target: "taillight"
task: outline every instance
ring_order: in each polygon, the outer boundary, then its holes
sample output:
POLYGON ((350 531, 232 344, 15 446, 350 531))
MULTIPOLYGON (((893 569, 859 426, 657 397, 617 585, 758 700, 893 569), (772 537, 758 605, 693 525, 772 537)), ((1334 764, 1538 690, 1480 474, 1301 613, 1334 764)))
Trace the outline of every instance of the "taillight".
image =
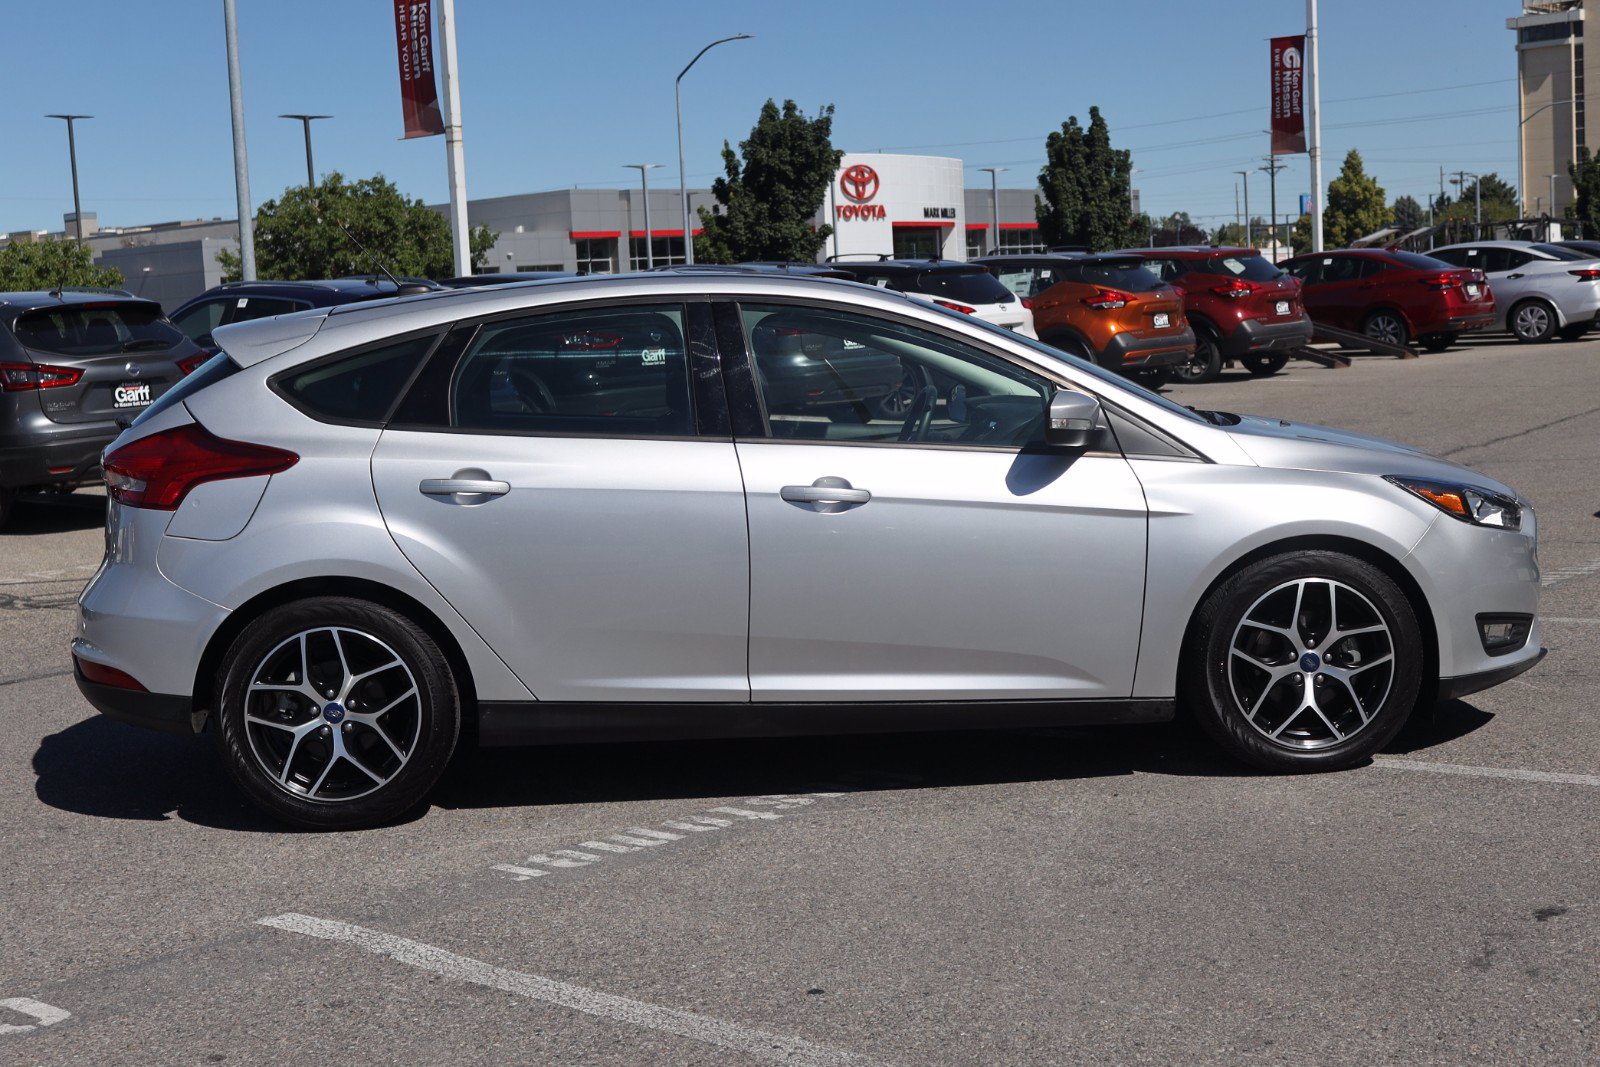
POLYGON ((1600 279, 1600 269, 1594 268, 1569 269, 1568 273, 1584 281, 1591 281, 1600 279))
POLYGON ((946 308, 960 312, 964 314, 971 314, 975 313, 976 308, 951 301, 936 299, 932 302, 946 308))
POLYGON ((1081 302, 1088 307, 1099 309, 1115 309, 1124 307, 1133 299, 1130 295, 1119 291, 1097 287, 1092 295, 1082 298, 1081 302))
POLYGON ((192 488, 206 482, 278 473, 294 465, 299 457, 294 453, 268 446, 232 441, 216 437, 196 423, 153 434, 108 452, 103 463, 109 496, 120 503, 131 507, 174 511, 192 488))
POLYGON ((176 364, 181 374, 186 376, 208 361, 214 353, 206 351, 202 351, 194 355, 177 360, 176 364))
POLYGON ((1245 297, 1257 292, 1261 287, 1247 280, 1235 278, 1227 281, 1221 285, 1213 287, 1212 291, 1218 295, 1233 299, 1245 297))
POLYGON ((1422 277, 1418 279, 1420 283, 1433 289, 1442 291, 1458 287, 1462 284, 1460 277, 1454 274, 1437 274, 1422 277))
POLYGON ((0 363, 0 389, 7 392, 66 387, 76 384, 81 378, 83 373, 80 369, 58 367, 44 364, 0 363))
POLYGON ((1034 306, 1032 297, 1023 297, 1019 299, 1024 309, 1032 310, 1034 306))

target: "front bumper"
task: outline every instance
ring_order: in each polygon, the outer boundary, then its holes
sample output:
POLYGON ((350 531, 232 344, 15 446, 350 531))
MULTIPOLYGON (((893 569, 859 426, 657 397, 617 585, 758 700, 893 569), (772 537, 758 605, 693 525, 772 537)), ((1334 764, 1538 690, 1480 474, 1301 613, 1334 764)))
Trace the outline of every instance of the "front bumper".
POLYGON ((1181 331, 1162 335, 1154 338, 1140 338, 1131 333, 1120 333, 1111 337, 1097 360, 1101 366, 1114 371, 1147 369, 1182 364, 1192 358, 1196 340, 1193 328, 1186 325, 1181 331))
POLYGON ((1223 359, 1233 359, 1243 355, 1289 350, 1311 343, 1314 326, 1309 317, 1276 322, 1266 322, 1250 319, 1239 322, 1234 330, 1219 341, 1219 348, 1223 359))
POLYGON ((1440 701, 1455 699, 1493 687, 1520 675, 1540 663, 1547 653, 1547 649, 1539 647, 1535 655, 1526 656, 1516 663, 1498 668, 1465 675, 1440 679, 1438 697, 1440 701))

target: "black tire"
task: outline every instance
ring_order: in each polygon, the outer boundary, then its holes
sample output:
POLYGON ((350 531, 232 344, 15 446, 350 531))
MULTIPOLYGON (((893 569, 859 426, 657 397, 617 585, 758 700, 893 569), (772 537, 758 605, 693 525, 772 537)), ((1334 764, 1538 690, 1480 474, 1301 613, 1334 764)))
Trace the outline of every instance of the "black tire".
POLYGON ((1094 363, 1098 362, 1083 343, 1069 335, 1057 334, 1042 338, 1043 342, 1065 353, 1094 363))
POLYGON ((411 620, 383 606, 347 597, 317 597, 276 607, 249 624, 232 644, 219 670, 217 736, 228 770, 243 792, 258 806, 282 821, 317 830, 359 829, 393 821, 422 802, 442 774, 454 750, 460 729, 460 695, 451 669, 435 641, 411 620), (320 708, 298 690, 306 687, 330 701, 320 708), (252 692, 252 683, 267 677, 278 689, 252 692), (345 680, 373 669, 373 675, 352 683, 345 680), (294 638, 309 633, 301 645, 294 638), (392 656, 394 665, 379 666, 392 656))
POLYGON ((1567 342, 1575 341, 1585 336, 1591 330, 1593 322, 1572 324, 1559 328, 1558 335, 1560 339, 1567 342))
POLYGON ((1420 338, 1420 345, 1426 352, 1433 353, 1443 352, 1458 341, 1459 333, 1434 333, 1425 335, 1420 338))
POLYGON ((1409 340, 1409 330, 1403 317, 1396 311, 1386 308, 1380 308, 1370 313, 1363 322, 1362 332, 1370 338, 1405 347, 1409 340))
POLYGON ((1269 377, 1276 374, 1286 366, 1289 356, 1282 354, 1272 354, 1270 355, 1244 355, 1239 357, 1240 362, 1251 375, 1258 377, 1269 377))
POLYGON ((1168 367, 1173 380, 1181 384, 1201 384, 1213 382, 1221 375, 1223 363, 1217 338, 1211 329, 1202 326, 1195 329, 1195 351, 1187 361, 1168 367))
POLYGON ((14 489, 0 488, 0 528, 4 528, 10 519, 14 510, 16 494, 14 489))
POLYGON ((1414 609, 1396 584, 1374 566, 1340 553, 1317 550, 1279 555, 1251 565, 1216 588, 1201 605, 1187 636, 1180 669, 1180 697, 1208 735, 1230 754, 1267 771, 1292 772, 1341 769, 1361 763, 1393 738, 1419 703, 1426 654, 1414 609), (1318 638, 1317 627, 1323 601, 1319 588, 1336 597, 1344 632, 1381 622, 1383 633, 1364 631, 1329 641, 1332 622, 1318 638), (1255 624, 1277 618, 1289 623, 1309 652, 1284 635, 1255 624), (1303 600, 1288 600, 1295 588, 1303 589, 1303 600), (1353 671, 1347 684, 1339 678, 1344 671, 1353 671), (1252 712, 1244 711, 1243 701, 1252 701, 1252 712))
POLYGON ((1512 307, 1507 317, 1507 323, 1517 342, 1530 344, 1548 342, 1556 336, 1558 324, 1554 307, 1542 300, 1535 298, 1523 301, 1512 307))

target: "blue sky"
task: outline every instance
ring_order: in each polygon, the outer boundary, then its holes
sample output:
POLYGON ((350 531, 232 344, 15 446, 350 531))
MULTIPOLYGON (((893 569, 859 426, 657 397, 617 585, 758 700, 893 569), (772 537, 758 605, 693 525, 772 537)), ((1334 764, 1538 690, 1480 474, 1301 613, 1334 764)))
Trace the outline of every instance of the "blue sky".
MULTIPOLYGON (((1258 167, 1267 148, 1267 37, 1304 29, 1302 0, 951 2, 814 2, 457 0, 469 196, 484 197, 570 186, 619 186, 637 179, 622 163, 664 162, 654 181, 677 183, 672 83, 679 69, 707 41, 741 31, 757 35, 711 51, 684 81, 687 168, 691 185, 715 176, 721 142, 745 136, 765 98, 794 98, 808 111, 833 103, 837 147, 960 156, 973 186, 988 184, 978 166, 1009 166, 1003 185, 1033 187, 1046 133, 1098 103, 1119 147, 1131 148, 1146 211, 1186 210, 1208 226, 1233 217, 1235 170, 1258 167)), ((66 111, 93 114, 77 140, 84 207, 108 226, 235 214, 221 0, 7 0, 4 116, 0 121, 0 231, 59 227, 72 202, 63 124, 41 116, 66 111)), ((1439 167, 1515 175, 1515 54, 1504 20, 1521 9, 1516 0, 1322 0, 1325 177, 1331 178, 1348 148, 1358 147, 1389 196, 1437 191, 1439 167)), ((402 141, 390 0, 238 0, 253 199, 258 203, 305 179, 300 125, 275 116, 290 111, 336 115, 315 127, 317 168, 359 177, 382 171, 407 193, 435 203, 446 198, 443 138, 402 141)), ((1280 216, 1309 185, 1304 155, 1278 176, 1280 216)), ((1253 214, 1266 213, 1267 175, 1254 173, 1249 181, 1253 214)))

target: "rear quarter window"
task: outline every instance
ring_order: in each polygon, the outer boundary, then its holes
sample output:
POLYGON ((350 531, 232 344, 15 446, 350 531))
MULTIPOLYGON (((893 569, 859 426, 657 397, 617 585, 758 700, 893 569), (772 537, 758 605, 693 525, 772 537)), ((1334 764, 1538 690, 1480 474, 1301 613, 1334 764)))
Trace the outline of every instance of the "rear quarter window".
POLYGON ((428 334, 340 355, 289 371, 273 379, 273 387, 295 406, 310 416, 324 421, 378 424, 384 422, 417 367, 436 342, 438 334, 428 334))

